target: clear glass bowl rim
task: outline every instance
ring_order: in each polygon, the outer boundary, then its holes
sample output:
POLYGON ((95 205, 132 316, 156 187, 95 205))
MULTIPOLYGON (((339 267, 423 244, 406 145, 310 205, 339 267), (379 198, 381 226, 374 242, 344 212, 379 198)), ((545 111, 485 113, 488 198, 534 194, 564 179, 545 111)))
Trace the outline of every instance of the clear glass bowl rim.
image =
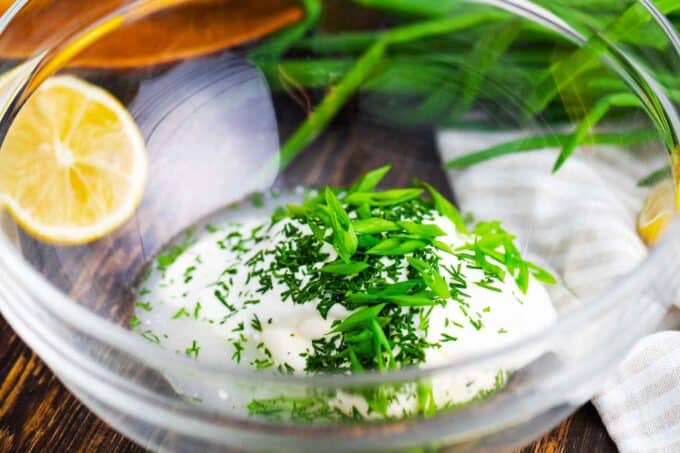
MULTIPOLYGON (((449 373, 508 355, 536 345, 549 342, 558 337, 561 331, 595 318, 627 293, 633 292, 654 278, 656 271, 666 260, 675 258, 675 249, 671 245, 675 237, 680 237, 680 219, 672 223, 662 240, 637 267, 619 279, 599 294, 584 300, 582 306, 559 317, 555 323, 530 336, 493 350, 436 366, 421 368, 410 368, 380 373, 370 372, 358 375, 276 375, 227 364, 223 365, 200 362, 159 349, 135 336, 128 330, 92 312, 67 296, 48 281, 19 255, 6 236, 0 234, 0 259, 9 275, 26 291, 37 299, 47 311, 57 319, 116 350, 121 350, 152 368, 181 372, 188 368, 212 376, 226 376, 258 382, 274 382, 281 385, 292 384, 311 386, 322 388, 335 388, 341 386, 355 386, 414 380, 444 372, 449 373)), ((525 0, 466 0, 497 7, 550 27, 572 41, 582 44, 586 39, 558 17, 539 6, 525 0)), ((680 39, 676 31, 666 21, 662 13, 648 0, 641 0, 674 47, 680 60, 680 39)), ((151 9, 143 7, 154 3, 179 4, 183 1, 159 2, 155 0, 137 0, 112 13, 101 21, 133 11, 139 14, 140 10, 147 12, 151 9)), ((0 20, 0 31, 11 22, 12 15, 17 13, 29 0, 18 0, 0 20)), ((676 125, 680 121, 674 112, 668 112, 676 125)), ((663 93, 658 93, 662 99, 666 97, 663 93)))

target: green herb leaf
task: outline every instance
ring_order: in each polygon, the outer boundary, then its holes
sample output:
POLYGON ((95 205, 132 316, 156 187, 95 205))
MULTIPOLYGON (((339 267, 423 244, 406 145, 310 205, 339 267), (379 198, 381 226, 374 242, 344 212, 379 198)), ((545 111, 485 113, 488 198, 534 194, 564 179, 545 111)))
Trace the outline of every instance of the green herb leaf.
POLYGON ((316 139, 321 134, 347 101, 359 88, 374 67, 382 58, 387 47, 386 43, 380 41, 373 43, 345 74, 342 78, 307 117, 304 121, 282 146, 280 151, 278 163, 282 168, 288 165, 302 150, 316 139))
POLYGON ((385 306, 385 304, 380 304, 375 306, 362 308, 355 312, 349 316, 339 324, 334 327, 331 332, 346 332, 366 323, 377 316, 385 306))
POLYGON ((358 236, 358 248, 365 249, 369 249, 375 246, 381 242, 381 240, 375 236, 366 234, 362 234, 358 236))
POLYGON ((185 317, 190 317, 190 315, 183 306, 173 315, 172 319, 178 319, 184 316, 185 317))
POLYGON ((672 172, 670 166, 664 166, 664 167, 657 169, 638 181, 637 184, 638 187, 650 187, 659 182, 665 179, 672 177, 672 172))
POLYGON ((356 234, 374 234, 399 230, 399 225, 396 223, 382 218, 373 217, 351 221, 356 234))
POLYGON ((374 337, 381 348, 375 348, 378 350, 376 351, 380 356, 380 349, 384 349, 388 354, 388 362, 387 366, 390 368, 393 368, 395 364, 395 359, 392 350, 392 346, 386 336, 382 328, 376 319, 372 318, 370 321, 372 332, 373 330, 374 337))
POLYGON ((414 239, 404 240, 393 238, 388 238, 365 252, 367 254, 371 255, 394 256, 407 254, 423 248, 427 246, 429 242, 414 239))
POLYGON ((402 203, 409 200, 419 197, 422 193, 422 189, 395 189, 379 192, 357 192, 348 194, 343 201, 348 204, 355 205, 359 205, 366 204, 370 206, 388 206, 402 203))
POLYGON ((141 324, 141 322, 137 315, 136 314, 132 314, 132 315, 129 322, 129 326, 133 329, 141 324))
POLYGON ((165 251, 157 256, 156 259, 157 266, 159 271, 163 272, 178 259, 182 253, 191 246, 196 243, 196 239, 194 239, 195 227, 191 227, 184 232, 184 236, 179 244, 175 244, 165 251))
POLYGON ((576 148, 586 137, 593 128, 607 113, 613 107, 636 107, 640 105, 640 100, 634 95, 630 93, 614 93, 606 96, 599 100, 585 116, 580 121, 574 133, 562 148, 551 171, 556 172, 573 153, 576 148))
POLYGON ((461 71, 458 83, 462 86, 460 98, 453 110, 452 117, 457 118, 467 113, 471 108, 475 99, 478 95, 488 71, 498 64, 500 58, 517 38, 522 28, 522 21, 518 19, 513 19, 492 25, 490 30, 483 34, 467 57, 469 67, 474 67, 475 71, 461 71))
POLYGON ((355 373, 359 373, 365 371, 352 347, 348 347, 348 357, 349 355, 352 371, 355 373))
POLYGON ((146 330, 141 334, 144 339, 152 343, 161 345, 160 344, 160 338, 150 330, 146 330))
MULTIPOLYGON (((446 162, 445 167, 451 169, 459 169, 469 167, 502 156, 516 153, 531 152, 539 150, 565 146, 571 140, 572 134, 552 134, 537 135, 513 140, 464 155, 446 162)), ((625 146, 630 146, 658 139, 658 132, 647 129, 621 132, 591 134, 588 138, 589 144, 605 144, 625 146)))
POLYGON ((196 340, 192 340, 192 342, 191 346, 185 349, 185 354, 189 357, 198 358, 199 353, 201 348, 200 347, 197 343, 196 340))
POLYGON ((417 287, 422 282, 415 280, 408 280, 395 283, 383 286, 379 289, 369 289, 369 293, 377 294, 378 293, 390 295, 394 295, 405 294, 417 287))
POLYGON ((251 320, 251 327, 256 331, 261 332, 262 330, 261 322, 256 313, 251 320))
POLYGON ((351 262, 347 263, 339 262, 334 262, 336 263, 331 263, 324 266, 320 269, 320 272, 332 274, 336 275, 349 276, 357 274, 368 268, 370 266, 364 262, 351 262))
POLYGON ((434 298, 434 294, 429 292, 424 291, 416 294, 408 295, 392 295, 383 293, 375 294, 352 294, 348 296, 348 301, 358 304, 369 304, 377 302, 390 302, 400 306, 411 307, 431 306, 437 303, 434 298))
POLYGON ((441 215, 448 218, 454 225, 458 231, 464 234, 470 234, 466 226, 463 218, 457 208, 451 203, 440 193, 430 185, 424 182, 425 186, 431 194, 437 210, 441 215))
POLYGON ((530 262, 526 262, 527 265, 533 277, 537 280, 547 284, 556 284, 557 280, 552 273, 530 262))
POLYGON ((325 197, 329 212, 331 226, 333 230, 333 243, 334 247, 343 261, 349 262, 352 256, 356 252, 358 244, 357 237, 347 213, 336 196, 330 188, 326 188, 325 193, 325 197))
POLYGON ((366 251, 366 254, 373 254, 378 255, 391 254, 386 252, 390 252, 400 246, 402 242, 400 239, 393 238, 389 238, 379 242, 379 243, 366 251))
POLYGON ((431 417, 435 415, 437 410, 437 407, 433 392, 432 384, 430 383, 419 382, 417 386, 417 391, 418 411, 422 413, 426 417, 431 417))
POLYGON ((529 271, 527 263, 523 261, 518 262, 518 267, 519 271, 518 274, 515 278, 518 287, 523 294, 526 294, 529 284, 529 271))
POLYGON ((325 229, 317 224, 314 220, 308 217, 307 220, 307 224, 310 228, 318 241, 323 242, 325 239, 325 229))
POLYGON ((371 209, 367 204, 363 204, 358 207, 356 211, 359 218, 362 219, 367 219, 371 217, 372 216, 371 209))
POLYGON ((150 303, 148 302, 137 301, 135 304, 136 307, 144 310, 145 311, 151 311, 152 309, 152 307, 150 303))
POLYGON ((291 216, 288 210, 287 209, 280 206, 278 206, 274 211, 272 214, 271 219, 271 224, 270 228, 285 218, 289 217, 291 216))
POLYGON ((293 217, 306 217, 310 215, 311 211, 309 207, 302 205, 291 204, 287 204, 286 209, 288 216, 293 217))
POLYGON ((451 254, 455 254, 454 250, 448 245, 442 242, 437 240, 433 240, 432 243, 433 246, 440 250, 451 254))
POLYGON ((397 224, 409 233, 419 236, 429 237, 428 238, 441 236, 445 236, 446 234, 440 227, 435 224, 430 224, 418 223, 410 221, 399 221, 397 224))
POLYGON ((386 165, 373 170, 367 173, 357 181, 354 185, 350 187, 349 191, 350 193, 357 192, 368 192, 373 190, 380 182, 383 178, 391 169, 391 165, 386 165))
POLYGON ((437 270, 424 261, 413 257, 407 257, 408 263, 418 271, 426 285, 432 289, 436 295, 444 299, 448 299, 451 295, 449 287, 445 280, 437 270))
POLYGON ((252 205, 257 208, 261 208, 264 207, 265 203, 265 197, 263 193, 259 192, 256 192, 252 194, 251 199, 252 205))
POLYGON ((451 342, 456 341, 459 339, 456 337, 446 333, 442 333, 442 342, 451 342))

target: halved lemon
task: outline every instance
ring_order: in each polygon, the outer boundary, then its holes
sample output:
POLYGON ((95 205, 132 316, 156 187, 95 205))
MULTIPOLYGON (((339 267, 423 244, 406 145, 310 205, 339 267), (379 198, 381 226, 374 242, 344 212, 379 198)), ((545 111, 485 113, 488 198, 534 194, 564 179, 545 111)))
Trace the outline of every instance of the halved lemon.
POLYGON ((101 238, 123 224, 133 213, 142 197, 147 173, 147 159, 144 141, 133 119, 123 105, 105 90, 72 76, 57 76, 46 80, 28 101, 15 120, 0 150, 0 188, 5 206, 17 222, 28 232, 44 241, 62 244, 80 244, 101 238))
POLYGON ((672 217, 676 211, 676 196, 674 182, 670 179, 666 179, 656 184, 652 189, 645 201, 638 217, 638 232, 640 236, 647 245, 654 245, 661 237, 672 217))

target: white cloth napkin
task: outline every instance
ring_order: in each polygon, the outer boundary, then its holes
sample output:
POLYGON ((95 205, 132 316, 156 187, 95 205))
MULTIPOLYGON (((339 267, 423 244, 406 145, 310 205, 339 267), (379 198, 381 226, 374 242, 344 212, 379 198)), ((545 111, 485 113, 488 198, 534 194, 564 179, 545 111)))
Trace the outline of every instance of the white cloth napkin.
MULTIPOLYGON (((636 234, 636 216, 649 189, 636 188, 636 181, 664 163, 664 155, 658 150, 639 149, 634 152, 614 147, 600 146, 594 148, 584 147, 577 151, 557 174, 550 173, 558 151, 550 149, 498 158, 461 171, 449 171, 449 177, 461 207, 481 219, 502 219, 510 231, 518 232, 520 241, 530 241, 532 249, 541 256, 550 258, 550 264, 562 277, 565 284, 577 298, 587 298, 605 288, 611 281, 633 269, 647 255, 647 250, 636 234)), ((680 332, 666 331, 650 335, 640 341, 606 383, 601 393, 593 400, 610 434, 622 452, 680 452, 680 332)), ((436 138, 443 161, 469 152, 521 137, 523 133, 454 131, 441 131, 436 138)), ((566 303, 553 297, 554 304, 566 303)))

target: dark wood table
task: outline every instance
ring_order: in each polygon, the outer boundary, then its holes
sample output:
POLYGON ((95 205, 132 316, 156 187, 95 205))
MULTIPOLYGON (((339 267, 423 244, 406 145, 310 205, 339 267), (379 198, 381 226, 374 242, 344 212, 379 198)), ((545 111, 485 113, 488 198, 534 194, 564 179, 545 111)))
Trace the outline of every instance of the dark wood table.
MULTIPOLYGON (((30 350, 22 340, 18 338, 4 319, 0 317, 0 452, 69 452, 84 451, 93 452, 104 451, 120 453, 125 452, 142 452, 147 451, 115 431, 80 403, 59 381, 39 357, 30 350)), ((602 453, 615 452, 616 448, 608 436, 593 406, 588 404, 541 439, 524 448, 521 452, 583 452, 602 453)))

